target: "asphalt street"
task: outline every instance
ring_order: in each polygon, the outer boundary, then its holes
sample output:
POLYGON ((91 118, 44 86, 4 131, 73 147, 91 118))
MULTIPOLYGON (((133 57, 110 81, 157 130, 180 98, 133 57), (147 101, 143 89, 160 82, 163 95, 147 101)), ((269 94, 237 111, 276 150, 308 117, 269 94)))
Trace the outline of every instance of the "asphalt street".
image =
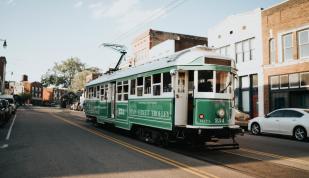
POLYGON ((254 136, 246 134, 237 138, 241 148, 237 150, 209 150, 205 148, 193 148, 187 145, 173 144, 165 149, 139 141, 130 137, 128 132, 107 127, 96 127, 91 123, 85 121, 85 115, 81 112, 77 112, 52 108, 31 107, 18 109, 14 125, 14 116, 0 131, 0 177, 135 177, 235 177, 309 177, 309 142, 298 142, 286 137, 281 137, 270 135, 254 136), (10 139, 7 138, 11 127, 10 139))

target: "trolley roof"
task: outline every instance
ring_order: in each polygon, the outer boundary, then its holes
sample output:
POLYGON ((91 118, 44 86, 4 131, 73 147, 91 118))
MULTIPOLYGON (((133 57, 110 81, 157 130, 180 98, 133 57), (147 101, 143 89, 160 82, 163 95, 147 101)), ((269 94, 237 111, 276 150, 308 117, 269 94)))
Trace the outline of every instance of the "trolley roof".
POLYGON ((155 59, 147 63, 138 66, 132 67, 114 72, 110 74, 106 74, 94 80, 93 80, 86 84, 86 87, 101 83, 135 75, 164 68, 175 66, 194 65, 204 65, 204 62, 203 64, 193 63, 192 62, 201 57, 213 58, 220 59, 228 60, 232 60, 233 59, 229 58, 216 54, 213 49, 209 48, 208 47, 199 45, 194 47, 177 52, 172 55, 157 59, 155 59))

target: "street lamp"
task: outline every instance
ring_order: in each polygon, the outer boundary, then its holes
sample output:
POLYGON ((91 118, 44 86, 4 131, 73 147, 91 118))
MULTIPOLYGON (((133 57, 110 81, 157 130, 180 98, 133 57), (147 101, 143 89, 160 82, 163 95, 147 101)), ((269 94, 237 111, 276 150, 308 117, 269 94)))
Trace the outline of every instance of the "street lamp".
POLYGON ((0 39, 0 41, 1 41, 5 42, 3 44, 3 48, 6 48, 7 47, 7 43, 6 40, 0 39))

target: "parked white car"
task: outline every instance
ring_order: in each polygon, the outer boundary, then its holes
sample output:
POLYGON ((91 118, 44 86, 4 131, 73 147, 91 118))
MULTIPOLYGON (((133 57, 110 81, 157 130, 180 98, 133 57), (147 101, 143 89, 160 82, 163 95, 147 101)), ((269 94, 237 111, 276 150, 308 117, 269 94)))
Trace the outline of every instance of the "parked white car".
POLYGON ((302 141, 309 137, 308 132, 309 134, 309 109, 289 108, 285 108, 283 109, 279 109, 272 112, 263 117, 257 117, 249 121, 248 128, 248 129, 252 134, 256 135, 262 133, 268 133, 286 135, 294 136, 295 138, 296 139, 302 141))

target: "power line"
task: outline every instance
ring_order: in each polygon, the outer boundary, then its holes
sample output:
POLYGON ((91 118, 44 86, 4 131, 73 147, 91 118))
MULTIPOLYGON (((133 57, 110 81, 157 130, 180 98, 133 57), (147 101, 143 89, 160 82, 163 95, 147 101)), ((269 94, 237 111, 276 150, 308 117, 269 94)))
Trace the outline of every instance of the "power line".
POLYGON ((156 11, 146 18, 141 22, 130 29, 128 31, 121 34, 116 38, 112 41, 114 42, 128 38, 131 33, 135 32, 143 26, 149 24, 154 21, 163 16, 169 13, 175 9, 179 6, 183 4, 186 0, 173 0, 165 6, 160 8, 161 9, 156 10, 156 11))

